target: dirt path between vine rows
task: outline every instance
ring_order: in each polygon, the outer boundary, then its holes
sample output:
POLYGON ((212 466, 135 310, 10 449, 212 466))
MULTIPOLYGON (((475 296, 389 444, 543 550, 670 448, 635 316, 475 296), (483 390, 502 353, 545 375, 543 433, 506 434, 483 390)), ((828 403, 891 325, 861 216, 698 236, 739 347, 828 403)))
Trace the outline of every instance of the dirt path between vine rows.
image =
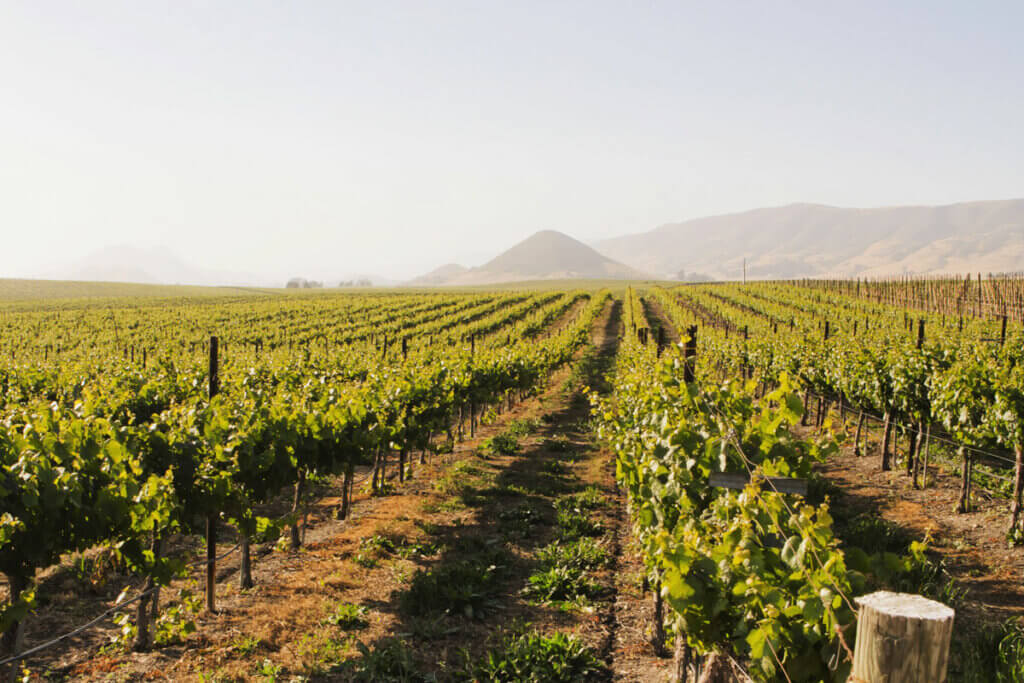
MULTIPOLYGON (((615 603, 613 609, 614 628, 608 658, 611 679, 615 681, 648 682, 669 680, 672 657, 660 656, 656 653, 652 639, 654 618, 654 602, 652 592, 643 590, 646 571, 636 539, 632 532, 626 510, 626 495, 617 490, 617 505, 622 517, 616 542, 618 553, 615 575, 615 603)), ((656 323, 665 329, 667 343, 678 343, 679 337, 674 327, 664 315, 656 301, 644 296, 645 314, 651 327, 656 323)), ((607 457, 610 475, 614 478, 614 455, 609 453, 607 457)))
POLYGON ((680 343, 681 339, 679 332, 674 325, 670 322, 659 301, 649 296, 642 297, 645 314, 650 325, 665 330, 666 339, 667 343, 676 344, 680 343))

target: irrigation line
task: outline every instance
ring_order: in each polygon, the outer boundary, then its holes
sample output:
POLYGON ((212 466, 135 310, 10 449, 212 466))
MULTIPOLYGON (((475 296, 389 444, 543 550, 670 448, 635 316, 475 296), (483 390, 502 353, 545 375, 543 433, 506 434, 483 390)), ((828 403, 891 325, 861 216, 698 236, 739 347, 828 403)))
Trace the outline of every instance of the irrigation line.
POLYGON ((4 666, 10 663, 17 662, 43 650, 47 649, 60 642, 84 631, 96 624, 110 614, 156 591, 159 587, 155 586, 134 597, 120 602, 116 604, 85 624, 71 631, 35 647, 2 660, 0 660, 0 667, 4 666))
MULTIPOLYGON (((1005 463, 1009 465, 1015 465, 1015 460, 1010 457, 958 442, 932 431, 930 438, 958 448, 962 448, 973 453, 991 458, 1005 463)), ((879 416, 844 399, 845 405, 852 411, 857 411, 878 422, 884 422, 884 416, 879 416)), ((926 432, 913 425, 890 418, 890 423, 907 431, 912 431, 924 437, 926 432)), ((834 401, 835 398, 807 389, 808 394, 816 398, 834 401)), ((697 356, 705 355, 711 356, 714 355, 697 351, 697 356)), ((1008 477, 1005 481, 1012 481, 1008 477)))
MULTIPOLYGON (((929 438, 958 448, 962 448, 973 453, 991 458, 1015 466, 1015 460, 1005 456, 968 445, 959 443, 951 439, 932 432, 929 438)), ((908 431, 915 432, 921 436, 925 436, 926 432, 911 424, 903 423, 891 418, 889 423, 908 431)), ((855 405, 848 403, 849 410, 863 412, 868 417, 884 424, 884 416, 880 417, 868 411, 860 409, 855 405)), ((808 390, 809 394, 821 399, 833 400, 827 396, 808 390)), ((1008 477, 1006 481, 1012 481, 1008 477)))
MULTIPOLYGON (((112 613, 122 609, 126 606, 160 590, 161 586, 156 585, 129 599, 120 601, 83 625, 73 630, 23 652, 18 653, 0 661, 0 667, 19 661, 51 647, 90 628, 112 613)), ((209 560, 203 560, 189 564, 188 567, 193 568, 211 564, 227 557, 239 548, 241 544, 237 544, 219 556, 209 560)))

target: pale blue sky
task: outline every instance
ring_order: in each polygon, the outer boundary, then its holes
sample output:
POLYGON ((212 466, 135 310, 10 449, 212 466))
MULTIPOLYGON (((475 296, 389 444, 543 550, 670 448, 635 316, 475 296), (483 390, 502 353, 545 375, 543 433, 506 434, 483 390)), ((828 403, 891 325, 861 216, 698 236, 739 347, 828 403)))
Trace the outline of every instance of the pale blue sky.
POLYGON ((0 276, 30 276, 106 245, 169 246, 197 266, 259 273, 329 275, 358 271, 407 276, 453 259, 472 266, 539 229, 559 229, 585 241, 639 231, 692 217, 802 201, 851 206, 943 203, 1024 196, 1024 3, 1018 2, 225 2, 132 2, 5 2, 0 4, 0 219, 4 250, 0 276))

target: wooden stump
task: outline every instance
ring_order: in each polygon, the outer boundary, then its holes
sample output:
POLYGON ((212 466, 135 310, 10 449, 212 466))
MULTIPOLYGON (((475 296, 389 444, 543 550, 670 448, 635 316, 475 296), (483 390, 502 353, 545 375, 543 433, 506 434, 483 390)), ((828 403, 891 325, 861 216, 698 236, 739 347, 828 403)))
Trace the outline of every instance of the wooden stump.
POLYGON ((955 612, 945 605, 917 595, 881 591, 855 599, 859 607, 856 645, 851 682, 864 683, 942 683, 946 678, 950 642, 955 612))

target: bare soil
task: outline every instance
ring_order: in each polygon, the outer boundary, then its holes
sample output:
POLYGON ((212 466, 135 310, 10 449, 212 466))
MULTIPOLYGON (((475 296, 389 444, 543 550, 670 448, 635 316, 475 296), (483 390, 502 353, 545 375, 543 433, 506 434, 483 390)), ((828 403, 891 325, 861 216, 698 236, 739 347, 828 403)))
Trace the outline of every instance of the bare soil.
MULTIPOLYGON (((964 514, 956 511, 961 485, 960 473, 950 461, 933 461, 929 466, 926 488, 914 489, 911 478, 904 472, 901 447, 892 470, 882 472, 879 438, 880 429, 872 429, 869 451, 859 457, 854 455, 852 444, 845 445, 838 456, 831 458, 818 470, 838 487, 831 506, 876 515, 897 525, 915 539, 928 539, 930 550, 943 561, 949 573, 967 592, 966 600, 960 609, 963 616, 973 619, 1000 620, 1024 615, 1024 550, 1008 544, 1006 534, 1009 524, 1009 499, 976 486, 972 487, 972 510, 964 514)), ((856 418, 842 428, 851 437, 856 418)))

